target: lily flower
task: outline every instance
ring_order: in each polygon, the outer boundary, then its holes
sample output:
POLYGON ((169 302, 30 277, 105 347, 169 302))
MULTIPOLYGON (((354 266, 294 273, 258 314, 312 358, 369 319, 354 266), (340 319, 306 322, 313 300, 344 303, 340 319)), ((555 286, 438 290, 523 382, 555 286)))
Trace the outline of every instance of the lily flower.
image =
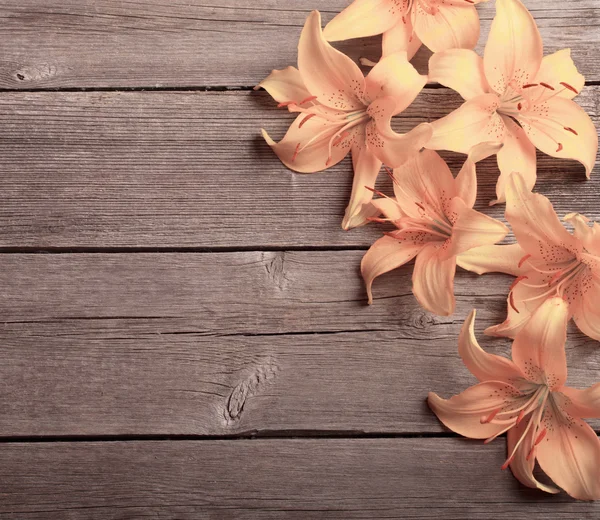
POLYGON ((486 334, 513 337, 527 322, 535 311, 549 298, 560 296, 568 302, 569 318, 573 317, 580 330, 592 338, 600 341, 600 229, 600 225, 587 226, 588 219, 578 214, 569 214, 564 219, 575 227, 572 235, 563 227, 550 202, 545 196, 531 192, 522 176, 515 172, 510 176, 506 191, 507 200, 506 217, 517 239, 517 245, 491 246, 472 249, 458 258, 458 264, 465 269, 481 274, 488 272, 503 272, 517 277, 510 290, 508 300, 508 316, 504 323, 487 329, 486 334))
POLYGON ((309 16, 302 32, 298 49, 298 69, 290 67, 282 71, 275 71, 256 87, 264 87, 282 107, 299 114, 281 142, 275 143, 263 129, 263 137, 287 167, 297 172, 312 173, 323 170, 338 163, 351 151, 355 175, 351 197, 342 225, 346 229, 364 224, 373 211, 369 204, 373 194, 365 187, 373 187, 383 162, 392 168, 398 166, 424 146, 431 136, 431 126, 425 122, 404 135, 396 134, 391 127, 391 118, 407 108, 423 88, 427 80, 426 76, 420 75, 408 61, 405 53, 396 53, 383 60, 365 77, 358 66, 351 59, 334 48, 323 38, 320 13, 314 10, 309 16))
POLYGON ((429 394, 427 403, 443 424, 456 433, 474 439, 486 439, 486 444, 507 432, 508 457, 502 468, 510 467, 515 477, 527 487, 537 488, 549 493, 560 492, 556 487, 541 483, 532 475, 536 461, 555 484, 577 499, 591 500, 600 498, 600 441, 594 431, 582 418, 600 417, 600 383, 583 391, 565 386, 567 375, 565 348, 568 304, 560 298, 552 298, 544 303, 515 338, 512 348, 512 360, 487 353, 479 345, 474 334, 475 310, 470 315, 463 326, 459 339, 459 352, 467 368, 481 382, 448 400, 443 399, 434 393, 429 394))
POLYGON ((472 209, 476 199, 477 189, 475 163, 496 151, 498 146, 488 143, 474 148, 455 180, 444 160, 434 151, 424 150, 393 171, 394 191, 395 197, 372 200, 372 206, 385 215, 386 219, 372 218, 377 221, 390 221, 398 228, 375 242, 362 259, 361 272, 366 284, 369 303, 373 303, 372 284, 375 278, 405 264, 416 257, 413 275, 413 294, 424 308, 439 315, 449 315, 454 312, 455 302, 453 287, 457 255, 474 247, 498 242, 506 236, 508 229, 503 223, 472 209))
POLYGON ((324 35, 330 41, 337 41, 383 34, 383 57, 399 51, 406 51, 410 60, 423 43, 435 52, 453 48, 464 48, 473 49, 479 40, 480 28, 479 19, 475 5, 485 0, 355 0, 352 4, 335 17, 325 28, 324 35))
POLYGON ((458 92, 467 102, 445 117, 433 123, 434 135, 426 147, 437 150, 443 149, 464 153, 480 141, 502 141, 504 145, 497 157, 500 174, 496 189, 498 202, 503 202, 506 179, 515 170, 522 174, 528 187, 533 188, 536 180, 536 148, 553 157, 577 160, 584 166, 588 179, 595 162, 598 145, 598 137, 593 123, 585 111, 572 100, 584 87, 584 78, 577 70, 570 56, 570 50, 566 49, 544 57, 542 40, 533 17, 519 0, 496 0, 496 13, 482 59, 472 50, 456 49, 434 54, 430 60, 430 80, 438 82, 458 92))

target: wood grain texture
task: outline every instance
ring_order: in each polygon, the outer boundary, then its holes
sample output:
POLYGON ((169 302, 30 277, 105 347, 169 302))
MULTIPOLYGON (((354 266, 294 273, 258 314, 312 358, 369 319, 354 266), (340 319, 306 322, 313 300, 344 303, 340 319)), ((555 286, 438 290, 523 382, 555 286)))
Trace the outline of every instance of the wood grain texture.
MULTIPOLYGON (((368 307, 357 270, 362 251, 321 252, 189 254, 0 255, 0 317, 0 436, 63 435, 225 435, 323 430, 349 433, 440 432, 444 430, 424 403, 429 390, 447 397, 475 383, 457 355, 457 338, 463 320, 473 307, 478 308, 477 333, 486 349, 507 355, 509 342, 484 337, 481 330, 503 319, 509 276, 479 277, 460 271, 456 282, 458 308, 454 318, 438 318, 420 309, 410 291, 411 266, 406 266, 375 283, 376 304, 368 307)), ((596 382, 600 363, 598 344, 572 328, 568 343, 569 381, 574 386, 585 387, 596 382)))
MULTIPOLYGON (((348 4, 348 0, 297 0, 288 4, 271 0, 250 1, 226 0, 193 0, 166 2, 159 0, 124 1, 118 0, 4 0, 0 5, 0 87, 15 89, 30 88, 87 87, 157 87, 255 85, 273 68, 281 68, 296 63, 296 47, 302 25, 311 9, 321 9, 325 23, 348 4)), ((573 48, 574 59, 589 81, 600 81, 600 65, 597 50, 600 40, 600 10, 596 0, 569 0, 568 10, 561 3, 544 0, 526 0, 526 4, 535 17, 548 53, 567 47, 573 48)), ((361 56, 376 58, 380 52, 380 38, 343 42, 339 47, 355 59, 361 56)), ((494 2, 478 5, 482 21, 482 36, 478 49, 481 53, 494 13, 494 2)), ((413 62, 425 71, 430 52, 422 49, 413 62)))
POLYGON ((555 496, 522 487, 508 471, 502 472, 500 468, 506 456, 503 438, 485 447, 482 443, 457 439, 425 439, 394 439, 250 440, 240 441, 12 444, 3 446, 0 452, 0 514, 5 520, 40 519, 46 520, 115 518, 124 519, 266 519, 317 520, 455 518, 534 519, 596 519, 599 505, 588 502, 575 502, 563 493, 555 496))
MULTIPOLYGON (((284 167, 258 134, 262 126, 279 139, 292 119, 286 111, 277 110, 265 92, 123 92, 61 93, 5 93, 0 96, 0 191, 4 200, 0 208, 0 247, 64 248, 85 247, 154 247, 241 248, 337 246, 368 247, 382 232, 375 226, 344 232, 340 226, 351 188, 351 165, 349 159, 328 171, 312 175, 292 173, 284 167)), ((591 180, 586 182, 583 167, 574 161, 558 160, 539 154, 538 190, 551 198, 559 214, 580 211, 597 220, 600 216, 596 195, 600 189, 600 167, 596 167, 591 180)), ((459 96, 445 89, 429 89, 422 92, 410 109, 398 118, 397 129, 404 132, 422 121, 433 121, 461 105, 459 96)), ((494 157, 479 165, 479 209, 500 218, 504 207, 487 208, 494 196, 498 170, 494 157)), ((576 99, 598 123, 600 86, 591 86, 576 99)), ((460 168, 465 156, 445 154, 455 172, 460 168)))

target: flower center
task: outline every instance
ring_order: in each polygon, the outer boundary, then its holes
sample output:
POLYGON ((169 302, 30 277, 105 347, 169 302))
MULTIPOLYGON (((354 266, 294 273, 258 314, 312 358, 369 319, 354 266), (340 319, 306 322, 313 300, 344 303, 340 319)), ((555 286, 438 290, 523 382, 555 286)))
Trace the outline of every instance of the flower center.
POLYGON ((488 423, 506 425, 502 430, 484 441, 486 444, 492 441, 500 435, 515 427, 519 426, 525 417, 530 416, 527 424, 501 469, 506 469, 514 459, 517 450, 528 436, 531 440, 527 461, 534 456, 535 449, 541 442, 547 433, 546 428, 540 428, 550 393, 549 387, 545 384, 538 384, 531 390, 512 400, 503 408, 494 410, 487 416, 481 418, 482 425, 488 423))
POLYGON ((451 238, 453 225, 446 216, 441 208, 431 203, 423 202, 415 202, 420 214, 420 218, 404 217, 399 222, 399 226, 401 230, 406 231, 422 233, 426 233, 437 238, 439 241, 445 241, 451 238))

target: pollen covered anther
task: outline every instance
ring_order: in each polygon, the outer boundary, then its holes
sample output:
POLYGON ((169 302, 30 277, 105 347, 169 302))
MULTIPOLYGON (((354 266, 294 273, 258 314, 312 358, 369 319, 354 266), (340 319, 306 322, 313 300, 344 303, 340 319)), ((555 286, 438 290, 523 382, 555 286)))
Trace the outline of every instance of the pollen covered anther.
POLYGON ((558 143, 558 147, 556 151, 557 153, 562 151, 563 150, 563 146, 562 143, 558 143))
POLYGON ((299 128, 302 128, 304 125, 306 123, 311 119, 317 115, 313 113, 310 113, 312 114, 308 114, 301 122, 300 121, 299 128))
POLYGON ((573 87, 569 84, 565 82, 560 82, 561 85, 569 90, 570 90, 576 94, 579 94, 579 92, 573 87))
POLYGON ((577 136, 580 135, 577 132, 577 131, 570 127, 564 127, 564 131, 565 130, 572 133, 577 136))
POLYGON ((543 82, 540 82, 540 85, 550 90, 555 90, 555 88, 548 84, 543 82))

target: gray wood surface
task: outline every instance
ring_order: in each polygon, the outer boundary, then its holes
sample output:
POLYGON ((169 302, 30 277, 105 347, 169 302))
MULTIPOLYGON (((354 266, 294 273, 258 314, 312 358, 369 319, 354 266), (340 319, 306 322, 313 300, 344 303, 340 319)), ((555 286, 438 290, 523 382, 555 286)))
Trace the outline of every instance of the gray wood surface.
MULTIPOLYGON (((0 208, 0 247, 66 248, 81 247, 158 247, 239 248, 339 246, 366 247, 380 236, 380 228, 373 226, 344 232, 340 223, 350 194, 352 177, 350 159, 330 170, 310 175, 287 171, 263 140, 258 129, 265 126, 273 136, 282 136, 293 117, 286 111, 278 110, 265 92, 114 92, 68 93, 5 93, 0 96, 0 191, 4 200, 0 208)), ((538 190, 550 197, 560 214, 579 210, 592 218, 600 217, 596 196, 600 187, 600 166, 596 166, 591 181, 586 181, 583 167, 575 161, 560 161, 540 154, 538 190)), ((460 97, 446 89, 426 89, 398 122, 398 130, 408 130, 420 122, 436 120, 460 105, 460 97)), ((488 202, 494 198, 498 172, 495 157, 479 165, 479 208, 499 218, 504 206, 488 209, 488 202)), ((578 99, 595 121, 599 121, 600 86, 587 86, 578 99)), ((466 157, 447 154, 456 173, 466 157)))
POLYGON ((187 442, 46 443, 6 445, 0 452, 0 515, 8 520, 35 519, 46 520, 115 518, 122 519, 268 519, 319 520, 323 519, 356 520, 391 519, 404 520, 428 518, 451 519, 463 518, 492 519, 597 519, 597 507, 591 502, 576 502, 563 495, 548 496, 520 487, 510 473, 499 470, 506 457, 504 438, 484 447, 481 442, 458 439, 413 438, 409 439, 276 439, 187 442))
MULTIPOLYGON (((0 88, 108 87, 250 86, 256 84, 274 68, 282 68, 296 62, 296 50, 299 33, 307 15, 312 9, 321 9, 325 23, 350 2, 346 0, 295 0, 291 3, 272 0, 196 0, 176 1, 153 0, 135 1, 107 0, 3 0, 0 5, 0 88)), ((558 0, 527 0, 527 4, 535 16, 548 53, 567 47, 573 48, 574 58, 588 81, 600 81, 600 63, 597 50, 600 39, 600 10, 597 0, 568 0, 568 7, 558 0)), ((380 52, 380 39, 375 38, 364 41, 349 42, 339 46, 354 58, 361 56, 376 58, 380 52)), ((494 2, 479 5, 482 21, 482 43, 489 29, 494 13, 494 2)), ((423 50, 414 61, 420 69, 425 68, 430 52, 423 50)))
MULTIPOLYGON (((3 323, 0 336, 0 436, 160 434, 227 435, 256 432, 324 430, 346 432, 439 432, 444 430, 424 402, 429 390, 448 396, 475 383, 457 355, 457 337, 463 321, 472 308, 480 309, 476 326, 483 345, 491 351, 507 355, 508 341, 483 337, 482 329, 504 319, 508 277, 500 275, 481 278, 461 270, 456 279, 457 313, 451 318, 434 317, 419 307, 411 293, 411 265, 383 277, 375 283, 375 305, 368 306, 358 271, 362 251, 322 252, 252 252, 209 254, 124 254, 0 255, 0 286, 4 287, 0 308, 3 323)), ((598 344, 572 329, 569 345, 570 383, 581 388, 596 382, 600 361, 598 344)))
MULTIPOLYGON (((503 438, 488 446, 457 438, 445 430, 424 403, 430 389, 448 397, 475 382, 457 355, 457 334, 469 310, 478 307, 477 332, 486 350, 507 355, 511 343, 482 336, 482 329, 503 319, 510 276, 478 277, 460 270, 456 279, 457 313, 448 319, 430 315, 418 306, 410 291, 411 265, 376 280, 374 306, 367 306, 358 266, 365 249, 382 231, 377 225, 347 232, 339 228, 352 183, 349 160, 319 175, 294 174, 285 169, 259 136, 261 126, 279 139, 292 119, 263 93, 248 91, 272 70, 295 63, 298 35, 309 11, 320 8, 325 22, 350 2, 346 0, 0 0, 0 477, 0 518, 9 520, 164 519, 359 519, 474 518, 596 519, 599 506, 528 490, 500 468, 506 456, 503 438)), ((598 124, 600 117, 600 6, 597 0, 525 0, 539 24, 547 54, 567 46, 588 83, 578 101, 598 124)), ((581 165, 539 155, 538 190, 550 197, 560 215, 577 210, 599 220, 600 166, 586 182, 581 165)), ((597 381, 600 367, 598 344, 571 327, 567 349, 570 385, 582 387, 597 381)), ((439 118, 460 105, 460 97, 446 89, 429 86, 396 124, 399 131, 439 118)), ((488 208, 498 174, 494 158, 479 165, 479 209, 501 218, 503 207, 488 208)), ((379 56, 379 38, 342 43, 338 46, 354 58, 379 56)), ((494 13, 494 1, 479 6, 484 41, 494 13)), ((422 49, 413 62, 424 73, 430 53, 422 49)), ((465 158, 444 153, 455 173, 465 158)))

